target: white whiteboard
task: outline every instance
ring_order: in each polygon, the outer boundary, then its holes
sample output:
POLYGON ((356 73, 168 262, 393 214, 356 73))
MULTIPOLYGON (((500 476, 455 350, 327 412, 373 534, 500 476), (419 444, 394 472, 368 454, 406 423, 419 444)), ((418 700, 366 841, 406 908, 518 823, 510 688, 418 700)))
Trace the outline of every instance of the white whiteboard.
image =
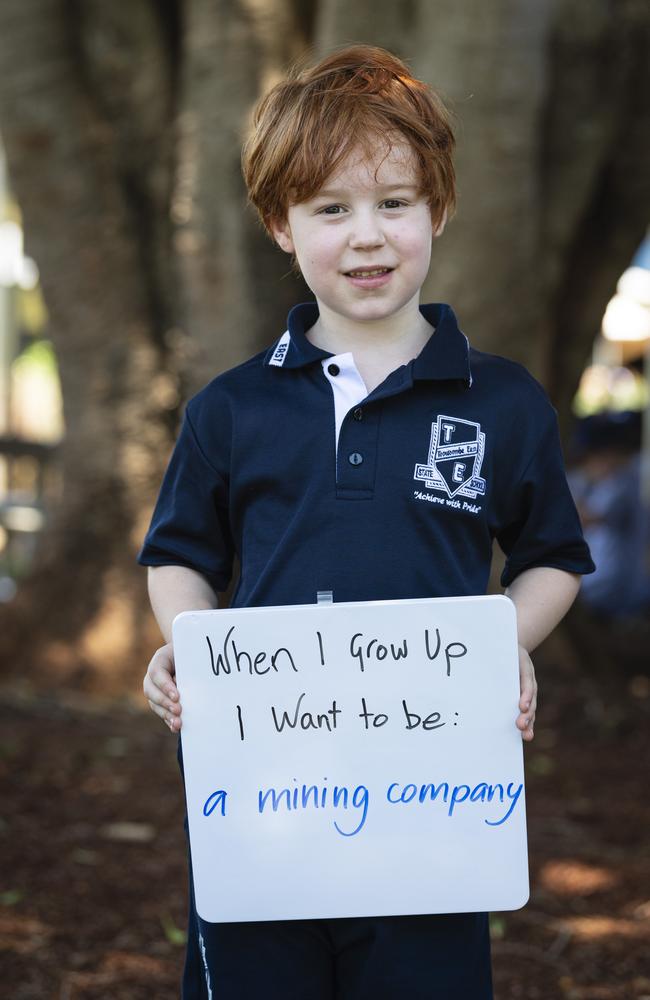
POLYGON ((196 905, 201 918, 214 922, 504 910, 522 907, 529 896, 522 741, 517 727, 519 688, 515 608, 505 596, 298 606, 183 613, 175 619, 173 632, 177 677, 183 712, 182 742, 196 905))

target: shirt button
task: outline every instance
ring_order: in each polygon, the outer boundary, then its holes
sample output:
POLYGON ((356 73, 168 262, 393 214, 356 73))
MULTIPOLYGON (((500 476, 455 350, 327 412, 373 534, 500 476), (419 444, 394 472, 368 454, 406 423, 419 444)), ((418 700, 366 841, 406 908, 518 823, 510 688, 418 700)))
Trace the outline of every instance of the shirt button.
POLYGON ((353 412, 353 416, 356 421, 361 421, 363 417, 363 411, 361 407, 357 407, 353 412))
POLYGON ((333 363, 329 365, 327 369, 330 375, 336 376, 340 373, 340 369, 338 365, 333 363))
POLYGON ((363 461, 363 457, 359 452, 354 452, 349 455, 348 460, 351 465, 355 466, 359 466, 363 461))

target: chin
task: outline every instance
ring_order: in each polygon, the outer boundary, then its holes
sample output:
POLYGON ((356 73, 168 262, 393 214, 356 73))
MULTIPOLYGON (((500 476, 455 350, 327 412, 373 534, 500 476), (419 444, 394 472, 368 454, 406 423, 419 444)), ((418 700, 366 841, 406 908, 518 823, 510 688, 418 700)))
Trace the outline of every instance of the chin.
POLYGON ((400 303, 392 305, 377 303, 367 303, 365 304, 360 304, 359 308, 346 311, 346 313, 350 319, 371 322, 390 318, 403 310, 407 303, 400 303))

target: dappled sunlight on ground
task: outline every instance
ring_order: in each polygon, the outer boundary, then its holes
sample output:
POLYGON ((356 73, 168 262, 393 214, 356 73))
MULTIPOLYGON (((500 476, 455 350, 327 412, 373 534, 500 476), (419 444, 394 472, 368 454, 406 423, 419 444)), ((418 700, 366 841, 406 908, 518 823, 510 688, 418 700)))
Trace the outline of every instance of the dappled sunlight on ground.
POLYGON ((572 896, 576 894, 586 895, 611 888, 617 884, 619 880, 616 872, 611 869, 588 864, 574 859, 548 861, 542 868, 539 875, 540 886, 559 896, 572 896))
POLYGON ((650 943, 650 920, 634 922, 629 920, 612 918, 600 915, 594 916, 573 917, 562 920, 562 924, 570 933, 586 940, 595 940, 620 936, 632 939, 636 939, 650 943))

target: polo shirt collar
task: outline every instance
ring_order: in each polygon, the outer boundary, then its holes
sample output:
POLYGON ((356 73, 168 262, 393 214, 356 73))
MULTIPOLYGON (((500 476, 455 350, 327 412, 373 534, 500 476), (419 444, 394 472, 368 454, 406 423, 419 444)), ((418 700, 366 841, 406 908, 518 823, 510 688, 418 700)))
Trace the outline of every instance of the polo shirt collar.
POLYGON ((471 387, 472 380, 469 343, 464 333, 459 329, 456 317, 450 306, 440 303, 420 305, 420 310, 425 318, 434 328, 434 332, 420 353, 413 362, 413 378, 425 380, 461 380, 471 387))
MULTIPOLYGON (((420 312, 434 328, 434 332, 419 355, 411 363, 412 379, 429 380, 462 380, 469 386, 472 380, 469 357, 469 344, 465 336, 459 328, 453 311, 447 304, 436 304, 420 305, 420 312)), ((287 330, 265 355, 264 362, 265 366, 281 367, 285 369, 297 369, 332 356, 331 352, 325 351, 310 343, 305 334, 312 327, 318 318, 319 313, 317 303, 304 303, 296 306, 289 313, 287 330)))
POLYGON ((264 363, 267 366, 281 367, 285 369, 296 369, 332 356, 331 352, 325 351, 310 343, 306 336, 306 332, 314 325, 318 318, 319 312, 317 304, 309 302, 296 305, 289 313, 287 330, 280 339, 270 349, 265 356, 264 363))

